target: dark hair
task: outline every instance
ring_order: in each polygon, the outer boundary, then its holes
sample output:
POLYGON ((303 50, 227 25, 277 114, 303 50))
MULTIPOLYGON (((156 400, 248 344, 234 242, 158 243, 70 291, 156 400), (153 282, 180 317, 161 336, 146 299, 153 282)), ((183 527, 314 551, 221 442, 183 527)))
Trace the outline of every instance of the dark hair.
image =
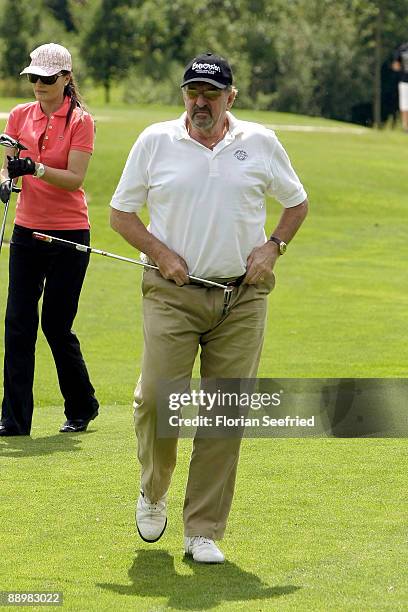
POLYGON ((70 107, 66 119, 66 126, 68 125, 71 118, 73 112, 76 107, 79 107, 82 111, 86 111, 86 108, 83 102, 77 85, 72 74, 68 71, 60 71, 64 74, 70 74, 70 79, 68 83, 64 89, 64 96, 68 96, 71 100, 70 107))

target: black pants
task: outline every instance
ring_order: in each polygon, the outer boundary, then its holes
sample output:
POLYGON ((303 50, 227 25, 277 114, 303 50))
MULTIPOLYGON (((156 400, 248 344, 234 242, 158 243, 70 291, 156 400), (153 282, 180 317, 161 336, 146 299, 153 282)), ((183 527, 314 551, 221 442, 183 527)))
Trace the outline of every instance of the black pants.
MULTIPOLYGON (((35 350, 39 318, 38 305, 40 297, 44 293, 41 317, 41 326, 52 352, 57 371, 60 388, 65 401, 65 414, 67 419, 88 419, 99 409, 81 352, 79 342, 71 327, 77 312, 79 298, 89 260, 90 255, 53 244, 33 240, 31 229, 15 226, 10 247, 9 274, 9 286, 5 325, 4 392, 2 407, 2 424, 9 429, 21 434, 30 434, 33 409, 33 389, 35 350)), ((37 230, 58 237, 89 245, 89 230, 64 230, 55 231, 37 230)))

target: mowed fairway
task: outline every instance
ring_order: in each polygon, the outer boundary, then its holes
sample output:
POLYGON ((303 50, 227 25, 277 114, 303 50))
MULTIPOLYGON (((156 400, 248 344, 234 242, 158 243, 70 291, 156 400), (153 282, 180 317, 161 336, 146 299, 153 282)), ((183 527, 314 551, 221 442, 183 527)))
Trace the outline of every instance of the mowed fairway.
MULTIPOLYGON (((31 438, 0 438, 1 489, 0 590, 63 592, 66 610, 132 610, 138 612, 217 610, 227 611, 310 610, 406 610, 408 606, 406 563, 408 548, 407 515, 407 447, 404 439, 247 439, 243 444, 236 495, 223 548, 228 561, 224 566, 198 566, 182 558, 182 505, 191 441, 182 439, 169 500, 169 526, 160 543, 145 545, 134 532, 134 502, 139 488, 132 418, 132 393, 139 369, 142 351, 140 273, 137 267, 92 255, 75 327, 101 404, 100 415, 85 434, 63 436, 57 431, 65 416, 49 349, 39 333, 35 386, 36 407, 31 438)), ((406 341, 407 291, 407 228, 408 217, 406 167, 408 136, 396 131, 354 133, 336 122, 270 113, 241 111, 239 117, 271 124, 340 128, 339 132, 276 130, 308 192, 311 206, 307 222, 276 267, 277 285, 270 299, 267 335, 259 375, 263 377, 408 377, 408 345, 406 341)), ((109 202, 130 148, 139 132, 149 123, 177 117, 182 108, 103 108, 92 109, 97 119, 96 149, 86 182, 92 225, 93 246, 133 257, 138 254, 108 227, 109 202)), ((3 320, 6 296, 8 247, 0 255, 0 312, 3 320)), ((281 206, 270 200, 267 231, 273 230, 281 206)), ((9 111, 15 101, 1 100, 0 111, 9 111)), ((10 215, 6 234, 9 238, 14 209, 10 215)))

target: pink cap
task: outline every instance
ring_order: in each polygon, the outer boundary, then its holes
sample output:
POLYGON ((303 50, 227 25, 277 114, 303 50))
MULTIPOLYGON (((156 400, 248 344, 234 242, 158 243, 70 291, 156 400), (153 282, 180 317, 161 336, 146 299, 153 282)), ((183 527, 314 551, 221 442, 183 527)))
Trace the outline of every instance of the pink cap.
POLYGON ((58 44, 52 43, 39 46, 30 54, 31 60, 30 65, 23 70, 20 74, 35 74, 41 76, 52 76, 63 70, 68 71, 72 71, 72 59, 68 50, 64 47, 58 44))

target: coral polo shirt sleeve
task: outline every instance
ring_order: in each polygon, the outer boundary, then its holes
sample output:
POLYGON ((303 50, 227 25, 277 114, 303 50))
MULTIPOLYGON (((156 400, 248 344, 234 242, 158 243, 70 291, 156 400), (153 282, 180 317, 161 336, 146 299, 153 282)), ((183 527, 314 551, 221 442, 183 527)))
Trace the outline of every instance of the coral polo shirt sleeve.
POLYGON ((70 149, 89 153, 93 153, 94 134, 95 130, 92 118, 89 114, 85 114, 75 122, 76 124, 72 131, 71 140, 71 145, 70 149))
POLYGON ((8 135, 12 138, 14 139, 18 139, 18 124, 16 114, 16 109, 13 109, 10 113, 8 119, 5 129, 4 128, 4 133, 8 135))

